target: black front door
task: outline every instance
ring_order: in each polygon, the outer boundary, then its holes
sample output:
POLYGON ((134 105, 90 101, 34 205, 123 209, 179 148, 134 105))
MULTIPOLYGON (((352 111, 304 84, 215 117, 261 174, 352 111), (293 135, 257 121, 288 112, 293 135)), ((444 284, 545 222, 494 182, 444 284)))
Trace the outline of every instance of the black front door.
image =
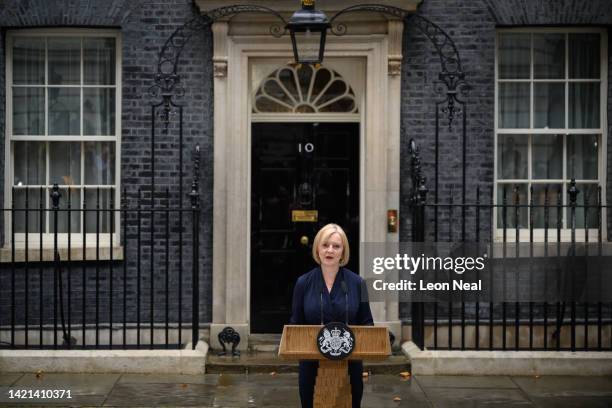
POLYGON ((343 227, 349 239, 351 254, 348 268, 358 274, 359 223, 359 123, 253 123, 252 128, 251 258, 251 331, 255 333, 280 333, 284 324, 289 323, 293 287, 298 277, 316 265, 311 255, 313 240, 319 228, 331 222, 336 223, 343 227))

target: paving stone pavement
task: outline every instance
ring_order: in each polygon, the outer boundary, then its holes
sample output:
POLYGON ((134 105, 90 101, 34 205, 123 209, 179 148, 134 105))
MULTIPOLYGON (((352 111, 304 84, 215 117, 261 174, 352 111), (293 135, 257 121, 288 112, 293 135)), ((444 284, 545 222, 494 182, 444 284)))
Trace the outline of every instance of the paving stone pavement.
MULTIPOLYGON (((247 407, 291 408, 300 406, 297 385, 297 374, 209 374, 197 376, 192 375, 86 374, 31 373, 17 374, 0 374, 0 407, 21 406, 66 406, 145 407, 220 407, 224 408, 247 407), (9 390, 61 390, 70 390, 72 399, 10 399, 9 390)), ((409 407, 413 408, 428 407, 538 407, 553 408, 574 407, 579 408, 602 407, 612 407, 612 377, 549 376, 545 377, 477 376, 420 376, 405 378, 397 375, 375 374, 365 379, 364 395, 362 407, 409 407)))

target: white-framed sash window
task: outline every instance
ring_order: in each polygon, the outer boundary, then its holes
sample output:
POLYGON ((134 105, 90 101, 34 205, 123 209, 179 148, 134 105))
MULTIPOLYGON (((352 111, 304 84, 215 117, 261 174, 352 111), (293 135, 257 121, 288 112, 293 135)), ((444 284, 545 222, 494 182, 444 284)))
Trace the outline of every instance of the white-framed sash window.
POLYGON ((56 229, 52 212, 36 210, 53 208, 50 195, 53 184, 58 184, 61 196, 59 209, 66 210, 69 204, 72 211, 59 211, 57 222, 59 244, 65 246, 70 232, 71 246, 80 245, 86 231, 88 247, 96 243, 95 235, 98 231, 103 245, 108 245, 111 233, 115 233, 115 244, 119 225, 118 212, 113 218, 108 208, 119 208, 119 186, 121 94, 121 38, 118 30, 60 29, 9 30, 6 39, 6 153, 5 208, 14 208, 14 219, 10 220, 11 212, 5 212, 6 244, 10 245, 14 233, 16 244, 24 243, 27 231, 28 241, 38 244, 42 235, 46 247, 50 246, 56 229), (99 207, 100 211, 80 212, 85 207, 91 211, 99 207))
MULTIPOLYGON (((530 221, 532 216, 535 240, 542 241, 546 225, 549 230, 549 241, 555 242, 559 220, 564 241, 570 236, 571 214, 568 190, 571 180, 575 179, 578 190, 575 224, 578 239, 597 239, 599 214, 596 206, 600 198, 605 203, 605 183, 607 132, 607 31, 596 28, 522 28, 498 30, 496 41, 495 187, 495 201, 497 205, 508 204, 506 212, 500 207, 494 215, 497 239, 501 237, 505 225, 508 239, 514 240, 517 222, 521 240, 529 240, 530 221), (517 212, 513 206, 517 203, 521 206, 517 212), (551 206, 547 212, 541 206, 547 205, 551 206), (561 212, 557 207, 561 203, 561 212)), ((603 227, 605 231, 605 211, 601 212, 603 227)))

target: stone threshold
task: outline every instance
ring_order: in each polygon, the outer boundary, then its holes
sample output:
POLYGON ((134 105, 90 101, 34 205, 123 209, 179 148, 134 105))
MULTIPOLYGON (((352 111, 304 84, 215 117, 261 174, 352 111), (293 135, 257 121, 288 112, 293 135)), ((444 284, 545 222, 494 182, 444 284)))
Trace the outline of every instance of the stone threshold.
POLYGON ((184 349, 176 350, 33 350, 0 350, 0 372, 8 373, 19 372, 37 372, 41 370, 48 373, 108 373, 169 374, 189 374, 196 375, 205 373, 206 359, 209 347, 205 341, 199 341, 193 351, 191 343, 188 343, 184 349))
POLYGON ((484 351, 436 350, 421 350, 410 340, 402 345, 402 351, 410 361, 413 375, 506 375, 523 376, 546 375, 564 375, 597 376, 612 375, 612 352, 591 351, 587 352, 553 351, 484 351))

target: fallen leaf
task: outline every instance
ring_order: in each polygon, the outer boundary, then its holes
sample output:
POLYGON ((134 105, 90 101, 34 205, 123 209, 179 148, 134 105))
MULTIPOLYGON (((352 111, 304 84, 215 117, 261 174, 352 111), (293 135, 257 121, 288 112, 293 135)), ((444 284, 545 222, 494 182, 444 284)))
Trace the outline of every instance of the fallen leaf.
POLYGON ((393 401, 397 402, 401 401, 401 398, 397 396, 393 398, 393 401))
POLYGON ((38 379, 42 378, 43 374, 43 371, 42 370, 38 370, 35 375, 38 379))

